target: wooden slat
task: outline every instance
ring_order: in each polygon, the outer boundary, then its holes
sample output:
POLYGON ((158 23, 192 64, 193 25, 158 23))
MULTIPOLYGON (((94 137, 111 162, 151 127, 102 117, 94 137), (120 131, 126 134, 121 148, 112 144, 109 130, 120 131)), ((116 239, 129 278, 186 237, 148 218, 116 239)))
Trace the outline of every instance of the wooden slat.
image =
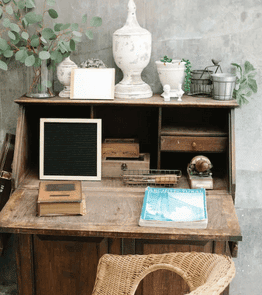
POLYGON ((19 109, 16 132, 16 140, 13 161, 12 174, 14 181, 14 187, 17 188, 19 184, 24 178, 28 171, 27 172, 28 165, 27 167, 28 155, 28 142, 27 125, 27 121, 25 113, 25 108, 22 106, 20 106, 19 109))
POLYGON ((207 196, 208 215, 209 221, 207 229, 197 230, 166 228, 142 227, 138 226, 144 194, 144 190, 140 188, 133 190, 132 188, 128 189, 124 192, 121 188, 114 188, 106 187, 100 189, 96 188, 83 190, 86 198, 87 210, 87 214, 83 216, 39 217, 36 216, 36 202, 38 191, 33 189, 29 190, 18 189, 11 197, 4 209, 0 214, 0 231, 18 233, 54 235, 91 236, 95 236, 113 238, 139 238, 156 239, 179 240, 219 240, 240 241, 242 238, 231 195, 224 194, 210 195, 207 196))
POLYGON ((58 97, 50 98, 43 100, 31 98, 22 97, 14 101, 19 104, 36 104, 65 105, 104 105, 122 105, 145 106, 163 106, 167 107, 171 106, 188 107, 196 107, 229 108, 235 108, 239 106, 235 100, 223 101, 218 101, 211 98, 203 97, 198 97, 183 95, 182 102, 178 102, 176 98, 172 98, 170 102, 164 102, 164 100, 159 94, 155 94, 150 98, 129 100, 131 99, 122 99, 116 98, 113 100, 107 101, 109 100, 80 100, 65 98, 58 97))
POLYGON ((35 284, 34 286, 35 278, 34 280, 33 248, 32 236, 30 235, 18 235, 16 239, 16 255, 17 267, 18 289, 18 294, 21 295, 34 295, 35 293, 35 284))

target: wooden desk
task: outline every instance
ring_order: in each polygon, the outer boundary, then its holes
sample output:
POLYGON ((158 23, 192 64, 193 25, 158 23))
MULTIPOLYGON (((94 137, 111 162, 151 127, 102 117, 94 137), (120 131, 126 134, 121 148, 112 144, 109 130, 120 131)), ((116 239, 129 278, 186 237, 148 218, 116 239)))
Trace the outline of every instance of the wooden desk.
MULTIPOLYGON (((0 214, 0 232, 16 233, 17 239, 17 263, 19 290, 20 295, 64 294, 92 294, 98 260, 104 253, 125 254, 142 254, 184 251, 199 251, 231 255, 235 250, 236 242, 241 241, 242 237, 234 207, 233 198, 235 190, 233 112, 237 105, 235 101, 223 103, 204 98, 185 97, 182 103, 173 102, 165 104, 157 95, 148 100, 103 102, 99 101, 74 101, 58 98, 47 100, 39 100, 23 98, 17 101, 20 105, 14 163, 13 163, 15 190, 7 204, 0 214), (174 120, 169 115, 169 109, 162 110, 166 107, 172 107, 176 115, 184 108, 183 117, 190 108, 190 113, 195 112, 196 116, 192 116, 194 125, 197 118, 204 120, 199 114, 214 114, 215 118, 221 115, 229 119, 218 126, 226 124, 227 147, 225 151, 219 152, 215 151, 211 156, 217 161, 217 172, 214 176, 214 190, 207 191, 208 228, 204 230, 192 230, 164 228, 139 227, 138 224, 145 188, 135 187, 123 187, 121 180, 104 178, 101 182, 82 182, 83 190, 86 199, 87 213, 83 216, 57 217, 36 217, 36 203, 39 182, 37 168, 39 143, 38 139, 39 117, 52 117, 56 114, 61 117, 68 115, 81 117, 90 110, 90 117, 99 116, 107 122, 108 113, 111 117, 114 128, 114 120, 126 120, 126 114, 131 111, 131 120, 135 112, 139 114, 137 128, 142 150, 158 155, 152 163, 153 168, 162 163, 159 158, 163 151, 159 150, 162 124, 174 120), (145 131, 155 133, 144 140, 145 131), (121 117, 122 111, 124 118, 112 117, 112 110, 121 117), (148 127, 147 121, 151 118, 153 123, 148 127)), ((139 288, 137 294, 184 294, 188 288, 179 276, 166 271, 158 271, 146 277, 139 288)), ((188 183, 184 173, 178 187, 188 188, 188 183)), ((136 127, 136 123, 117 131, 129 133, 136 127)), ((185 162, 188 152, 175 154, 185 162)), ((103 132, 107 135, 113 130, 105 128, 103 132)), ((227 289, 223 294, 229 294, 227 289)))

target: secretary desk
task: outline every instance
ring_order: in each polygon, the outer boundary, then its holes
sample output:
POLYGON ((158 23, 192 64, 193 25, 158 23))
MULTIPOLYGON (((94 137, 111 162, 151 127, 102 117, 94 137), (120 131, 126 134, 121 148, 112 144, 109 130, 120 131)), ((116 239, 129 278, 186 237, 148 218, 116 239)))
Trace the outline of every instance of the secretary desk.
MULTIPOLYGON (((19 106, 14 159, 13 164, 13 182, 14 190, 8 202, 0 214, 0 231, 16 234, 16 253, 19 295, 44 295, 48 294, 61 295, 78 295, 91 294, 94 285, 98 260, 104 253, 125 254, 142 254, 190 251, 216 253, 237 257, 238 243, 242 237, 234 206, 236 185, 235 166, 234 112, 238 105, 235 100, 219 101, 203 97, 183 96, 181 103, 174 99, 165 103, 160 95, 156 94, 151 98, 131 100, 116 99, 110 100, 75 100, 57 97, 45 99, 38 99, 22 97, 15 101, 19 106), (36 212, 36 205, 39 183, 39 126, 40 118, 102 118, 102 138, 138 138, 141 153, 150 153, 150 168, 155 169, 178 169, 182 171, 177 188, 189 188, 186 171, 187 165, 195 155, 206 155, 213 165, 214 188, 207 191, 208 229, 185 229, 142 227, 138 225, 144 195, 145 187, 124 186, 120 178, 104 178, 100 181, 82 181, 82 189, 86 199, 86 214, 81 216, 37 217, 36 212)), ((160 270, 146 276, 139 286, 137 294, 149 295, 158 294, 183 294, 189 291, 188 287, 178 275, 164 270, 160 270)), ((228 287, 223 294, 229 294, 228 287)))

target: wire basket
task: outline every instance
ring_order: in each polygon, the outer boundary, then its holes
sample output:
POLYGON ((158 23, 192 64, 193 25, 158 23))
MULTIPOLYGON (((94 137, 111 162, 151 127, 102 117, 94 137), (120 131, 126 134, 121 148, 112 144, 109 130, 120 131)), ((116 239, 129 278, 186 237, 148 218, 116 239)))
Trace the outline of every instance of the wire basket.
POLYGON ((181 170, 161 170, 157 169, 141 170, 130 170, 126 169, 128 170, 123 170, 122 176, 123 182, 125 185, 130 186, 146 186, 151 185, 149 186, 164 187, 173 187, 177 185, 179 180, 182 175, 182 174, 181 170))
POLYGON ((214 71, 202 70, 195 70, 191 71, 191 88, 190 90, 192 95, 202 95, 211 96, 212 94, 212 83, 211 76, 210 76, 213 72, 214 71))

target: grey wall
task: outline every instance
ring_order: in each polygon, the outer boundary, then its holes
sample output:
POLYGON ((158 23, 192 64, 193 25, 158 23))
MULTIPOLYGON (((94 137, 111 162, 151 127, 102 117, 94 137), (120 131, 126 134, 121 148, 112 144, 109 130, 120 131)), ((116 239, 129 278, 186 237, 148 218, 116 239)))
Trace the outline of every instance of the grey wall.
MULTIPOLYGON (((237 274, 231 285, 231 294, 236 295, 259 294, 262 289, 262 249, 260 245, 262 238, 262 159, 261 155, 262 145, 262 102, 261 98, 262 50, 262 0, 135 0, 137 7, 137 17, 140 24, 151 32, 153 40, 151 62, 143 73, 144 80, 149 83, 155 92, 160 92, 161 88, 153 62, 165 54, 174 57, 190 59, 193 69, 202 69, 211 64, 211 58, 222 59, 221 64, 224 72, 230 72, 234 70, 229 63, 234 62, 242 64, 248 59, 258 70, 257 78, 259 90, 250 103, 241 108, 236 110, 236 157, 237 179, 236 207, 243 235, 243 241, 239 245, 239 258, 235 259, 237 274)), ((77 63, 92 57, 100 58, 110 67, 115 67, 112 52, 112 36, 113 32, 123 26, 127 14, 126 9, 128 0, 94 0, 90 1, 76 0, 69 1, 57 0, 57 9, 60 16, 57 22, 78 22, 82 14, 86 13, 90 16, 98 15, 103 18, 103 26, 96 30, 94 41, 85 40, 71 57, 77 63)), ((13 69, 7 73, 0 72, 0 144, 5 133, 14 131, 17 114, 17 107, 12 101, 24 92, 23 68, 13 69)), ((117 69, 117 82, 121 77, 121 72, 117 69)), ((61 90, 61 85, 56 81, 56 90, 61 90)), ((36 0, 37 5, 41 5, 43 1, 36 0)))

